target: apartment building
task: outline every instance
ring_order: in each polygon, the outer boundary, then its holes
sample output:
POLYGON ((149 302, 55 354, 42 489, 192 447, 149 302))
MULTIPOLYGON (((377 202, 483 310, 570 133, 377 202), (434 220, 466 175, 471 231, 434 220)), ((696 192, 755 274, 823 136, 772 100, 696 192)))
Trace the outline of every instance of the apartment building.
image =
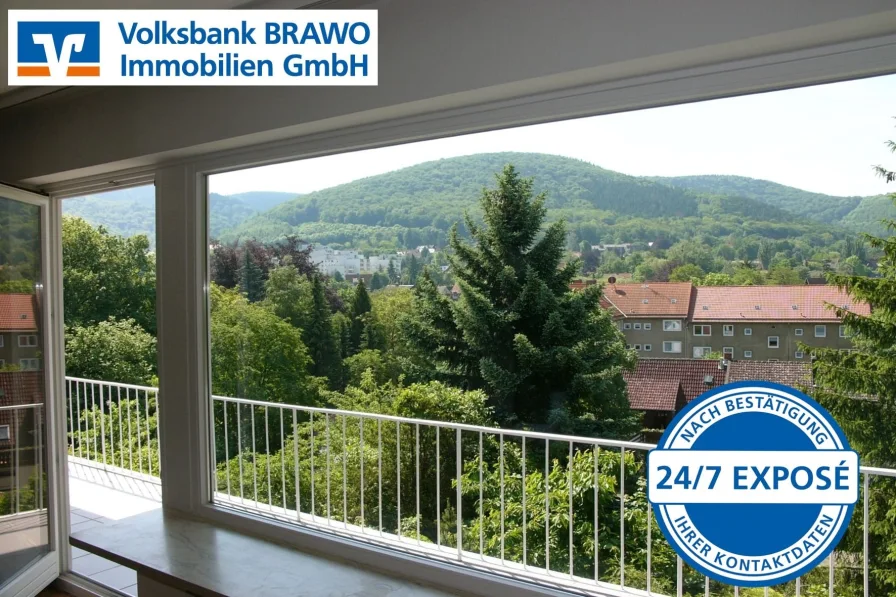
POLYGON ((640 357, 665 357, 678 358, 688 356, 688 326, 695 287, 690 283, 635 284, 621 284, 611 283, 604 286, 602 304, 612 311, 630 346, 637 350, 640 357))
POLYGON ((0 295, 0 370, 12 367, 23 370, 35 370, 40 369, 40 354, 39 337, 37 325, 37 316, 38 308, 36 295, 21 293, 5 293, 0 295))
POLYGON ((642 357, 687 358, 702 358, 712 353, 720 354, 731 360, 809 361, 811 355, 799 344, 815 347, 852 349, 848 330, 828 305, 835 305, 861 315, 870 315, 870 306, 864 303, 854 303, 847 294, 830 285, 694 287, 691 283, 652 283, 647 284, 608 284, 604 289, 605 306, 611 309, 631 347, 642 357))

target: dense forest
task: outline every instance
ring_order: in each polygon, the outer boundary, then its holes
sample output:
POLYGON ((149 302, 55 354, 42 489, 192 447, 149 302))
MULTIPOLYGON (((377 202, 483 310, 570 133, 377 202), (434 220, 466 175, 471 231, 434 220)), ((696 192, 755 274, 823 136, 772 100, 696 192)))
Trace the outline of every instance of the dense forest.
POLYGON ((889 197, 885 195, 862 197, 858 196, 842 197, 810 192, 764 180, 728 175, 707 175, 703 176, 654 177, 650 178, 661 183, 698 192, 753 199, 775 206, 806 219, 832 224, 839 224, 856 231, 881 235, 884 231, 883 219, 896 216, 896 211, 889 197))

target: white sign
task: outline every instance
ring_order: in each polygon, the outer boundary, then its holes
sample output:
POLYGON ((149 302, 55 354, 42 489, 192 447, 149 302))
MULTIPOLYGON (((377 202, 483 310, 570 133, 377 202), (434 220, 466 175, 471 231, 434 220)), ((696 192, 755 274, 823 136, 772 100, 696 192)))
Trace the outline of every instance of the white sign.
POLYGON ((172 85, 210 86, 376 85, 378 81, 378 26, 376 10, 83 10, 38 11, 10 10, 8 24, 8 84, 18 86, 57 86, 172 85))

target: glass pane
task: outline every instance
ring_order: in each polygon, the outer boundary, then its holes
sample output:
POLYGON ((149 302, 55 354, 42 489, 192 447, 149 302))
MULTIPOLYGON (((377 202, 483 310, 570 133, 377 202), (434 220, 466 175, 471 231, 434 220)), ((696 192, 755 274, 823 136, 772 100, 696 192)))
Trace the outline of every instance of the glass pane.
POLYGON ((4 585, 38 558, 49 552, 48 530, 45 408, 46 398, 43 371, 44 331, 41 324, 43 277, 41 265, 41 207, 0 197, 0 586, 4 585))

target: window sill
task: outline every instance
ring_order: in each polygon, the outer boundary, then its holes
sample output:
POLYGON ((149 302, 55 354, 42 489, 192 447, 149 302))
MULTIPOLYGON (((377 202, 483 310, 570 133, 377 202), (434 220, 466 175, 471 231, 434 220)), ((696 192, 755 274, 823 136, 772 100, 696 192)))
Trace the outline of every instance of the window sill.
POLYGON ((72 535, 70 542, 75 546, 137 571, 139 588, 141 579, 148 584, 159 583, 178 593, 212 597, 228 595, 280 595, 293 593, 299 586, 303 595, 354 595, 362 592, 370 595, 448 597, 446 593, 395 577, 391 577, 334 559, 330 559, 259 539, 240 532, 173 513, 157 510, 72 535))

